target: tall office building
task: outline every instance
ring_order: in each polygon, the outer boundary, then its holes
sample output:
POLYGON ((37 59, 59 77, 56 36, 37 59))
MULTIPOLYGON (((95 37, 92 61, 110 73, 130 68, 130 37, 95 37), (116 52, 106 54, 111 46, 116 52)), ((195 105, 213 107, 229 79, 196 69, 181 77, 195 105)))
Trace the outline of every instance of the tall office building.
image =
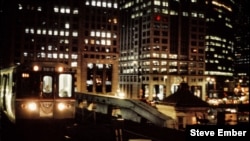
POLYGON ((42 61, 59 62, 67 64, 74 70, 76 71, 76 87, 77 91, 86 92, 109 93, 117 90, 118 82, 118 71, 119 39, 119 23, 118 17, 119 12, 117 0, 43 0, 39 1, 29 0, 15 0, 11 1, 3 1, 1 16, 3 26, 1 27, 4 41, 3 46, 5 50, 1 50, 1 55, 4 55, 4 59, 3 66, 37 61, 42 61))
POLYGON ((225 82, 233 80, 234 68, 234 40, 235 42, 234 34, 234 30, 233 26, 234 22, 233 16, 234 8, 233 9, 234 4, 233 1, 227 0, 206 0, 206 18, 207 32, 205 37, 206 41, 206 69, 205 73, 208 77, 208 83, 214 84, 214 89, 218 89, 223 90, 225 82))
POLYGON ((120 0, 121 18, 121 36, 120 59, 120 90, 125 92, 128 97, 146 97, 150 99, 158 98, 161 99, 166 96, 175 92, 181 81, 187 82, 194 93, 196 95, 204 100, 209 94, 211 90, 223 89, 224 80, 232 79, 234 70, 233 65, 233 55, 234 39, 232 27, 232 2, 225 0, 189 0, 185 1, 181 0, 152 0, 148 1, 138 0, 120 0))
POLYGON ((235 15, 234 15, 236 19, 235 22, 235 35, 236 39, 235 46, 235 82, 240 83, 244 87, 248 87, 249 89, 249 78, 250 72, 249 68, 250 58, 249 52, 250 46, 250 15, 248 11, 249 5, 250 7, 250 2, 247 0, 237 0, 235 5, 236 11, 235 15))
POLYGON ((205 42, 206 32, 205 1, 201 0, 192 0, 188 1, 174 0, 152 0, 148 1, 138 0, 120 0, 121 16, 121 36, 120 59, 120 90, 127 94, 127 97, 145 97, 151 99, 157 98, 161 99, 177 90, 179 84, 183 81, 187 82, 195 94, 200 98, 205 99, 206 76, 204 76, 205 70, 205 54, 206 46, 205 42))

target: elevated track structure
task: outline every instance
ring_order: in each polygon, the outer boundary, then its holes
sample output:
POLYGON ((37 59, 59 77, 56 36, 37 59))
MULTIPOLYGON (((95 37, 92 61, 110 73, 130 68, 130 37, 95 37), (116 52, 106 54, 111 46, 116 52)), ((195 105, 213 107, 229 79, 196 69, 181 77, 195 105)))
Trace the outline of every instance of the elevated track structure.
POLYGON ((174 119, 164 114, 159 111, 154 107, 138 99, 130 99, 120 98, 120 97, 101 94, 87 93, 83 93, 77 92, 76 95, 76 101, 77 99, 76 107, 77 111, 81 110, 86 109, 90 111, 98 112, 103 114, 107 114, 111 116, 115 116, 120 117, 123 119, 130 120, 136 122, 148 122, 160 127, 174 128, 174 119))

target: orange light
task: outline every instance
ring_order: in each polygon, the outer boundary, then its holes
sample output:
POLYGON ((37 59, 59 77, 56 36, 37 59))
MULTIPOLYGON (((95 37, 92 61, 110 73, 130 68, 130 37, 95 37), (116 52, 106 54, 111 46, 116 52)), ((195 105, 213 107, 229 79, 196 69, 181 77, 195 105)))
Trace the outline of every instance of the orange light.
POLYGON ((35 65, 33 68, 34 71, 38 71, 39 70, 39 66, 35 65))
POLYGON ((61 72, 63 72, 63 67, 58 67, 58 71, 61 72))

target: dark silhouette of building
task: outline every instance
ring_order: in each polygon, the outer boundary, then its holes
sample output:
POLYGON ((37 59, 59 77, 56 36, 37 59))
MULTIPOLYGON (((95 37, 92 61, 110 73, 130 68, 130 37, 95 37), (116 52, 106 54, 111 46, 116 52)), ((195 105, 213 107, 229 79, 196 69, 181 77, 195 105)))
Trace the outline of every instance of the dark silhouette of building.
POLYGON ((250 36, 250 15, 248 11, 248 7, 250 6, 250 2, 247 0, 237 0, 235 6, 235 10, 236 12, 234 13, 235 19, 235 23, 234 27, 235 31, 235 35, 234 33, 236 39, 235 44, 235 63, 234 61, 235 69, 235 77, 234 81, 236 82, 235 86, 238 83, 244 87, 248 87, 249 85, 249 67, 250 57, 248 51, 249 53, 250 45, 250 40, 249 42, 250 36))

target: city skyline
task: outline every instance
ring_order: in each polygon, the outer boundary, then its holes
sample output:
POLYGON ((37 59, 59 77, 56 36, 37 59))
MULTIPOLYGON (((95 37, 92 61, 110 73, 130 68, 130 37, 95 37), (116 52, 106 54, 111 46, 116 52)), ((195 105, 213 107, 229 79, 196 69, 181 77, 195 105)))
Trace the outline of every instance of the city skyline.
MULTIPOLYGON (((223 90, 225 81, 235 82, 231 85, 235 86, 242 79, 242 83, 249 84, 249 73, 247 74, 241 70, 242 77, 236 73, 235 62, 241 63, 234 60, 236 54, 239 56, 239 52, 235 52, 236 47, 241 51, 244 44, 249 51, 249 41, 241 45, 239 39, 235 48, 235 36, 239 37, 241 32, 235 33, 233 26, 235 25, 233 12, 235 4, 230 1, 223 0, 217 1, 206 1, 192 0, 187 2, 176 0, 163 1, 157 0, 145 2, 141 1, 116 0, 106 1, 102 0, 92 1, 88 0, 82 1, 70 1, 60 0, 58 1, 17 1, 10 2, 2 1, 1 13, 2 25, 1 46, 6 47, 1 49, 1 67, 10 64, 23 63, 33 61, 52 61, 65 63, 71 66, 77 73, 76 75, 77 81, 75 85, 78 91, 84 92, 107 93, 114 94, 121 93, 125 93, 127 98, 137 98, 142 96, 152 99, 157 96, 162 97, 167 96, 176 91, 180 82, 185 81, 189 83, 193 92, 202 99, 205 100, 209 84, 214 85, 214 89, 218 89, 223 90)), ((249 58, 245 62, 249 67, 249 58)), ((249 18, 245 21, 249 23, 249 18)), ((242 57, 238 57, 239 61, 242 57)))

